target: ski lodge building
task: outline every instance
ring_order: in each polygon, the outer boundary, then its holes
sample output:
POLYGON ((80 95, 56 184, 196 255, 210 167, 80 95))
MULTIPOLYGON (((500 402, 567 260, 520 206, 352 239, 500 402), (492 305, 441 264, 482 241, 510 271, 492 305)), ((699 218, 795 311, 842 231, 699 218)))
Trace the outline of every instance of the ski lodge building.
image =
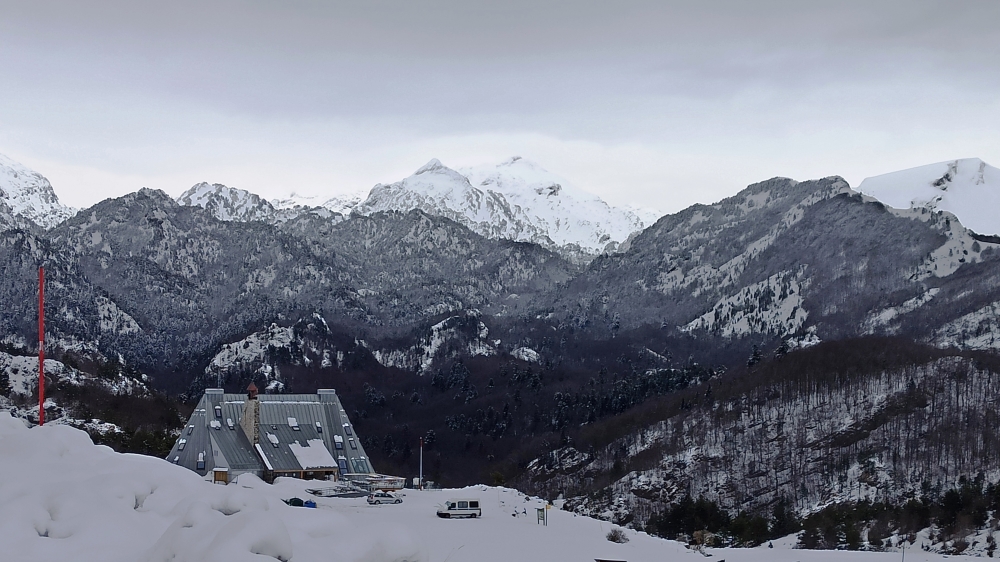
POLYGON ((321 389, 314 394, 260 395, 252 382, 245 394, 227 394, 221 389, 207 389, 166 459, 205 476, 212 473, 213 481, 227 483, 243 473, 252 473, 270 483, 276 477, 286 476, 307 479, 339 479, 348 475, 354 477, 372 475, 374 471, 334 389, 321 389))

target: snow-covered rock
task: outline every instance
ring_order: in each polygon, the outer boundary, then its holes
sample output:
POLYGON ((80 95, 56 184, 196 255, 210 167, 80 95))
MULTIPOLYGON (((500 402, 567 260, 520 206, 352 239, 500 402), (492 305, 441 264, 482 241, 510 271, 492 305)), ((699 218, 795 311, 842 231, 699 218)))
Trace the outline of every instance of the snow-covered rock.
POLYGON ((207 210, 220 220, 226 221, 249 222, 253 221, 270 222, 275 214, 275 208, 267 201, 257 195, 241 189, 233 188, 220 184, 210 184, 203 182, 193 186, 176 199, 179 204, 187 206, 198 206, 207 210))
POLYGON ((858 191, 875 198, 892 207, 901 208, 925 208, 936 211, 947 211, 953 213, 964 226, 980 234, 995 235, 1000 233, 1000 215, 996 211, 1000 206, 1000 170, 975 157, 927 165, 868 178, 860 184, 858 191))
MULTIPOLYGON (((354 211, 366 215, 381 211, 407 211, 415 209, 452 219, 487 237, 533 242, 572 255, 592 256, 608 250, 613 250, 631 234, 645 227, 648 223, 635 212, 612 207, 596 196, 576 188, 564 179, 522 158, 515 157, 496 166, 486 165, 455 171, 434 158, 409 177, 390 185, 376 184, 366 201, 354 207, 354 211)), ((653 213, 646 212, 647 221, 653 213)))
MULTIPOLYGON (((141 380, 118 373, 109 377, 98 377, 84 372, 53 359, 45 359, 45 376, 49 384, 54 383, 64 385, 81 386, 89 382, 102 387, 114 394, 146 394, 149 388, 141 380)), ((0 351, 0 371, 9 377, 11 392, 22 395, 28 395, 37 391, 38 373, 38 357, 34 355, 15 355, 0 351)))
MULTIPOLYGON (((377 361, 384 366, 424 373, 430 372, 435 364, 444 359, 459 357, 463 355, 474 356, 492 356, 496 354, 496 349, 489 339, 489 329, 480 319, 482 314, 477 310, 473 309, 458 315, 451 316, 432 325, 426 334, 418 339, 415 344, 403 349, 370 349, 377 361)), ((367 342, 360 342, 365 346, 371 348, 367 342)))
POLYGON ((77 210, 60 203, 49 181, 42 175, 0 154, 0 202, 5 203, 11 215, 26 219, 46 229, 51 228, 76 214, 77 210))

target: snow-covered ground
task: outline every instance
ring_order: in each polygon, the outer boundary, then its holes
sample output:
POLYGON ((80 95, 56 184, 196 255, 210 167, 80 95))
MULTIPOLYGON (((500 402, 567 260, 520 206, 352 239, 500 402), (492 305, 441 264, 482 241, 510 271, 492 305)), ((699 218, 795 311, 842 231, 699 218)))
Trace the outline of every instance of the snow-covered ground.
MULTIPOLYGON (((364 499, 316 498, 317 509, 290 507, 281 501, 292 497, 311 498, 304 490, 318 483, 281 478, 274 486, 246 474, 228 486, 212 485, 190 471, 156 458, 116 453, 106 447, 93 445, 86 433, 60 424, 32 428, 0 411, 0 558, 7 560, 58 561, 197 561, 228 562, 273 560, 294 561, 326 560, 380 562, 450 562, 566 561, 604 559, 633 561, 700 560, 703 556, 676 543, 626 529, 627 544, 610 543, 605 536, 614 527, 608 523, 551 508, 547 526, 538 525, 534 511, 545 503, 508 488, 476 486, 460 490, 406 491, 403 504, 369 506, 364 499), (483 507, 482 519, 446 520, 435 517, 436 506, 451 498, 479 498, 483 507)), ((898 560, 898 553, 858 553, 788 550, 789 541, 775 541, 776 549, 709 549, 711 558, 739 562, 816 562, 848 560, 887 562, 898 560)), ((914 562, 940 560, 942 556, 913 549, 906 557, 914 562)))

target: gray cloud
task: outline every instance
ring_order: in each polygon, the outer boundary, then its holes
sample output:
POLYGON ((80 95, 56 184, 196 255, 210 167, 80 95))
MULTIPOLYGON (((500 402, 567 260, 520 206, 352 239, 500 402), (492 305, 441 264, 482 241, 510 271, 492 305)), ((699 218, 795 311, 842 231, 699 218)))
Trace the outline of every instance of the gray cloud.
POLYGON ((296 162, 298 187, 316 190, 366 186, 432 157, 503 159, 516 139, 540 135, 536 159, 592 190, 649 200, 665 209, 733 192, 754 173, 879 173, 900 165, 972 155, 1000 158, 994 125, 1000 117, 996 93, 1000 80, 1000 4, 990 1, 956 3, 912 1, 813 3, 791 2, 160 2, 16 2, 0 5, 0 65, 7 77, 0 93, 0 150, 64 170, 65 181, 88 191, 80 199, 127 190, 124 183, 106 187, 73 178, 69 170, 98 170, 106 183, 143 181, 166 186, 190 173, 231 174, 258 191, 294 188, 278 185, 281 162, 296 162), (694 181, 675 169, 715 160, 730 162, 694 196, 672 191, 669 185, 694 181), (614 155, 629 147, 648 157, 616 172, 614 155), (595 173, 585 158, 605 157, 608 173, 595 173), (447 154, 420 154, 430 146, 447 154), (843 149, 855 143, 858 155, 843 149))

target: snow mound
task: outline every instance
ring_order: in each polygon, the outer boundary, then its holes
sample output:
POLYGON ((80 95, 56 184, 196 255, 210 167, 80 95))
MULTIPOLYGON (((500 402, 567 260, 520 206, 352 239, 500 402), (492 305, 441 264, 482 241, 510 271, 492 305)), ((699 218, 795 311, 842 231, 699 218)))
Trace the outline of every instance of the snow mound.
POLYGON ((937 211, 948 211, 955 215, 964 226, 980 234, 993 235, 1000 234, 1000 215, 996 211, 1000 206, 1000 170, 976 158, 968 158, 922 166, 865 179, 858 187, 859 191, 895 208, 926 208, 937 211))
POLYGON ((59 201, 49 181, 42 175, 0 154, 0 202, 6 202, 11 214, 28 220, 48 230, 76 214, 76 209, 62 205, 59 201))

